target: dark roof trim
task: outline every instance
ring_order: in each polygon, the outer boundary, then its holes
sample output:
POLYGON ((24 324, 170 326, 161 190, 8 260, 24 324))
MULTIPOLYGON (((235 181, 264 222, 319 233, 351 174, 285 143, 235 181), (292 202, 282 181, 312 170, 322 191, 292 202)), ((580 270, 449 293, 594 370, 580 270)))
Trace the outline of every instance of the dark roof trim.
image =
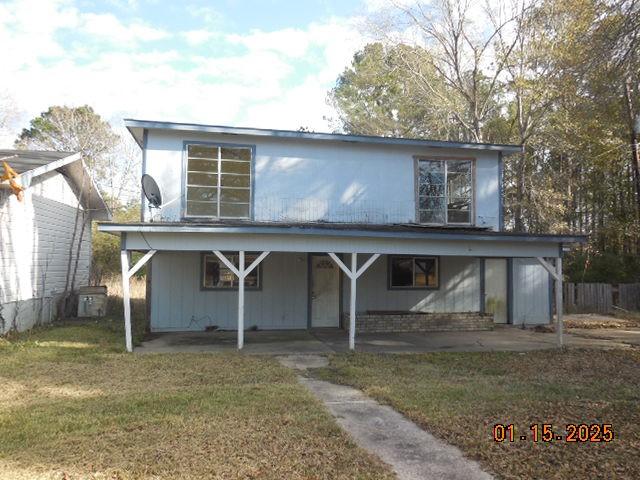
POLYGON ((554 235, 548 234, 540 235, 487 231, 469 232, 434 230, 417 231, 395 230, 370 230, 354 228, 332 228, 328 226, 259 226, 255 225, 247 226, 230 226, 176 223, 170 224, 156 223, 98 223, 98 230, 113 233, 127 232, 172 233, 209 233, 232 234, 272 234, 350 237, 448 240, 473 240, 507 242, 579 243, 587 242, 587 236, 579 235, 554 235))
POLYGON ((522 152, 522 146, 515 145, 463 142, 457 142, 417 139, 344 134, 307 132, 257 128, 236 127, 187 123, 180 123, 131 119, 124 119, 124 123, 138 143, 142 147, 141 140, 132 129, 151 129, 184 131, 270 137, 293 139, 348 142, 353 143, 376 144, 438 148, 453 148, 498 151, 508 153, 522 152))

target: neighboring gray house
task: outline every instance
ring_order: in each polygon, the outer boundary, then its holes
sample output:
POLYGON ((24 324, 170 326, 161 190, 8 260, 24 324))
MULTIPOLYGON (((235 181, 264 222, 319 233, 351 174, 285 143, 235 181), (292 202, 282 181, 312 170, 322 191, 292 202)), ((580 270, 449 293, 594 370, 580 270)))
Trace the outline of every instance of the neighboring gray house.
POLYGON ((49 322, 55 315, 57 301, 65 287, 70 253, 73 267, 78 257, 78 265, 75 282, 76 286, 88 284, 91 261, 91 220, 110 220, 110 214, 78 153, 14 150, 0 150, 0 176, 3 175, 2 159, 17 173, 16 183, 24 188, 21 202, 12 191, 7 181, 0 182, 0 335, 12 329, 22 331, 37 324, 49 322), (80 251, 77 243, 81 239, 80 251))
MULTIPOLYGON (((210 327, 238 330, 238 346, 242 349, 244 328, 299 329, 342 326, 349 330, 352 349, 356 331, 370 331, 484 328, 487 321, 527 325, 549 323, 551 315, 552 281, 561 269, 561 260, 554 266, 546 258, 560 259, 564 245, 585 240, 577 236, 511 234, 503 231, 502 180, 503 155, 520 152, 520 146, 465 143, 244 128, 134 120, 124 122, 143 151, 143 173, 153 176, 162 191, 162 206, 152 209, 143 198, 143 217, 140 223, 99 225, 100 230, 121 235, 123 272, 125 280, 151 258, 149 303, 151 330, 158 332, 200 330, 210 327), (129 266, 130 251, 148 252, 134 267, 129 266)), ((127 347, 131 350, 129 303, 126 299, 127 347)))

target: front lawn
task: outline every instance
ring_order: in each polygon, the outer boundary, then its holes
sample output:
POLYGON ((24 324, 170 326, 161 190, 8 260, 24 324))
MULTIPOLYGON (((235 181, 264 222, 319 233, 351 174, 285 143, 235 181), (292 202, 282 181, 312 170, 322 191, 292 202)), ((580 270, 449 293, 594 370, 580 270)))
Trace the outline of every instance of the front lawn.
POLYGON ((7 340, 0 339, 0 479, 41 478, 138 478, 142 479, 263 478, 274 479, 393 478, 387 467, 355 446, 337 426, 322 406, 298 384, 293 373, 269 358, 231 354, 198 354, 130 355, 122 352, 121 321, 103 320, 42 329, 7 340))
POLYGON ((330 381, 354 386, 380 401, 391 405, 435 435, 461 448, 468 457, 476 459, 489 471, 503 479, 578 478, 640 478, 640 350, 593 350, 545 351, 525 353, 444 353, 417 355, 382 355, 362 354, 333 356, 327 368, 316 371, 316 375, 330 381), (535 423, 551 423, 557 434, 566 435, 566 424, 612 424, 616 436, 612 442, 589 443, 558 441, 533 443, 529 426, 535 423), (515 424, 515 442, 495 443, 492 428, 498 424, 515 424), (527 435, 527 440, 520 440, 520 435, 527 435))

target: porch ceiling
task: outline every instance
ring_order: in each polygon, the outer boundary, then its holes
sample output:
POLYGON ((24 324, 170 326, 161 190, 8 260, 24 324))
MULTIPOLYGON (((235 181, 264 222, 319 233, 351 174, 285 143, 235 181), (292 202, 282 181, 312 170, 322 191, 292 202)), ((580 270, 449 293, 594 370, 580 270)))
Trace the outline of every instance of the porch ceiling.
POLYGON ((254 224, 236 225, 177 223, 148 223, 126 224, 100 223, 98 230, 123 235, 123 248, 130 250, 201 251, 220 250, 238 251, 309 252, 371 253, 390 254, 470 256, 497 257, 557 257, 562 244, 585 242, 585 236, 531 235, 487 231, 478 229, 450 229, 403 225, 371 226, 317 224, 307 225, 264 225, 254 224))

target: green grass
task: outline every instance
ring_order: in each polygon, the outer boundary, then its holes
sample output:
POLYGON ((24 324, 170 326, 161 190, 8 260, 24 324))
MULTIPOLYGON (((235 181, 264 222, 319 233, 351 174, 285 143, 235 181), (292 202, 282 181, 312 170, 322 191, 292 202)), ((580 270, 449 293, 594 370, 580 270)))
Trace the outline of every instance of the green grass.
POLYGON ((565 352, 547 351, 525 353, 444 353, 417 355, 381 355, 361 354, 332 356, 329 367, 314 372, 322 379, 354 386, 380 401, 391 405, 435 435, 461 448, 466 455, 479 461, 485 469, 504 479, 573 478, 640 478, 640 408, 640 350, 593 351, 589 350, 570 350, 565 352), (533 423, 552 423, 556 432, 564 434, 567 423, 612 423, 616 436, 611 443, 532 443, 528 427, 533 423), (493 426, 498 423, 516 425, 516 442, 495 443, 492 434, 493 426), (530 436, 525 442, 518 439, 521 434, 530 436))
POLYGON ((337 426, 325 409, 297 382, 293 373, 270 358, 245 356, 237 354, 198 354, 134 355, 123 353, 122 323, 108 319, 98 322, 74 322, 60 326, 37 329, 0 342, 0 479, 38 478, 266 478, 270 479, 393 478, 387 467, 355 446, 337 426))

